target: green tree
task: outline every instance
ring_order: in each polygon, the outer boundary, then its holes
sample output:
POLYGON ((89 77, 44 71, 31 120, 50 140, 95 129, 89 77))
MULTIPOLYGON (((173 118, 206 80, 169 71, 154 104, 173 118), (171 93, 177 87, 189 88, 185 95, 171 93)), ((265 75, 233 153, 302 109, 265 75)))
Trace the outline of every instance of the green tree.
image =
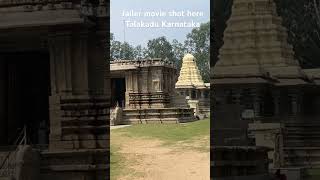
POLYGON ((135 47, 134 50, 134 59, 143 59, 144 57, 144 52, 142 51, 144 51, 141 45, 139 45, 135 47))
POLYGON ((187 50, 189 53, 193 54, 196 59, 196 62, 204 81, 209 83, 210 79, 210 29, 210 22, 202 24, 199 28, 195 28, 190 32, 192 33, 187 34, 187 38, 185 41, 185 46, 187 50))
POLYGON ((115 40, 113 33, 110 33, 110 56, 111 60, 120 59, 121 57, 121 42, 115 40))
POLYGON ((180 71, 182 63, 182 60, 187 51, 184 45, 178 41, 179 40, 174 39, 171 44, 172 44, 172 48, 174 56, 174 62, 178 70, 180 71))
POLYGON ((167 41, 166 37, 163 36, 155 39, 153 39, 148 41, 147 46, 146 53, 145 51, 146 57, 153 58, 158 58, 167 59, 172 62, 174 62, 174 55, 173 51, 172 46, 168 40, 167 41))
POLYGON ((129 60, 130 60, 134 59, 135 55, 134 49, 133 46, 132 47, 129 43, 125 42, 121 44, 120 55, 120 59, 129 60))

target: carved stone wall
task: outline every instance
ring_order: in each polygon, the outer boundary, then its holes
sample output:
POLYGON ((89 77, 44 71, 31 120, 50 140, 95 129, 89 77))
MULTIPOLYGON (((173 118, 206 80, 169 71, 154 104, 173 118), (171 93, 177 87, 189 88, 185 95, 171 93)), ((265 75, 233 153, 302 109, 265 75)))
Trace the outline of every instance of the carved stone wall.
POLYGON ((48 51, 50 55, 50 84, 51 94, 49 98, 50 128, 49 146, 48 150, 42 153, 41 179, 107 179, 109 143, 109 125, 110 77, 107 47, 108 18, 109 14, 106 1, 55 1, 51 0, 41 1, 9 1, 0 1, 0 14, 6 14, 0 17, 0 57, 3 52, 13 52, 36 50, 48 51))
POLYGON ((113 72, 114 76, 120 76, 120 74, 124 74, 126 81, 126 108, 165 108, 170 106, 171 99, 170 95, 174 93, 174 83, 176 80, 176 70, 173 65, 173 64, 160 59, 148 59, 144 60, 132 60, 128 61, 124 60, 120 60, 112 62, 113 72), (121 72, 123 73, 117 73, 117 71, 121 72))
POLYGON ((249 179, 255 180, 253 179, 269 180, 271 179, 268 172, 268 161, 267 148, 261 148, 246 146, 248 147, 224 147, 218 146, 211 148, 211 153, 215 153, 215 156, 211 156, 211 178, 216 179, 222 180, 235 179, 249 179))

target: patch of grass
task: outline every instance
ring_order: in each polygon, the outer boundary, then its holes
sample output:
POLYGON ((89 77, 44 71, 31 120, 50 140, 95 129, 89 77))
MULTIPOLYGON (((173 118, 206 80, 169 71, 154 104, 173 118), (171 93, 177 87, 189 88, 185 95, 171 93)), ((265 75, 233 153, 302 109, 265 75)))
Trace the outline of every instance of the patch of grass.
POLYGON ((136 171, 130 166, 137 163, 137 159, 142 158, 138 155, 130 156, 129 157, 127 153, 121 152, 121 143, 118 142, 125 142, 121 136, 122 136, 120 133, 116 134, 112 133, 111 135, 110 152, 110 179, 112 180, 116 180, 120 177, 126 176, 126 177, 130 179, 132 177, 140 177, 144 175, 136 171))
POLYGON ((111 144, 110 157, 110 176, 111 180, 116 180, 117 177, 122 174, 123 168, 123 166, 122 165, 125 159, 124 156, 123 158, 119 152, 120 147, 114 147, 116 146, 111 144))
POLYGON ((197 121, 183 124, 144 124, 134 125, 126 128, 122 128, 113 130, 112 129, 113 133, 118 133, 117 132, 126 134, 126 136, 133 137, 158 138, 156 139, 158 139, 169 142, 185 141, 190 140, 196 137, 197 138, 205 136, 208 136, 210 133, 210 122, 209 118, 206 119, 197 121))

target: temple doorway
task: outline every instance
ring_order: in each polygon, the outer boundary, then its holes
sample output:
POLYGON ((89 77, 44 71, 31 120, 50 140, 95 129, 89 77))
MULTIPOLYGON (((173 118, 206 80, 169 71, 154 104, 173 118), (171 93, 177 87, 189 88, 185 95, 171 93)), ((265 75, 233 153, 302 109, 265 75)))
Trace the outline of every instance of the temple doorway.
POLYGON ((126 85, 125 78, 112 78, 111 81, 112 95, 111 93, 112 101, 112 107, 115 107, 117 104, 117 102, 120 107, 125 107, 125 99, 126 85))
POLYGON ((23 131, 26 136, 28 144, 48 144, 49 138, 48 136, 49 132, 49 106, 50 84, 50 68, 49 53, 47 52, 37 52, 25 52, 5 53, 1 54, 1 65, 3 72, 1 73, 2 79, 0 86, 2 90, 0 89, 2 102, 0 114, 0 131, 3 131, 0 136, 1 144, 14 145, 23 131))

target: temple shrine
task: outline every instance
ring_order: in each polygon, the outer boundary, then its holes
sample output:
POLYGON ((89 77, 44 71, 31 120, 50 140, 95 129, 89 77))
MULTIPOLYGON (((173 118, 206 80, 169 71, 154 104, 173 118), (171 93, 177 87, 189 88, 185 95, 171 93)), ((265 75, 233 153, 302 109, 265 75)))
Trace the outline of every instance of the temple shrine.
MULTIPOLYGON (((270 172, 277 167, 286 170, 299 171, 307 167, 312 168, 319 166, 320 139, 319 134, 320 125, 319 121, 320 113, 317 109, 320 103, 320 69, 302 69, 294 56, 294 52, 291 45, 287 41, 287 35, 286 28, 282 26, 282 19, 277 15, 276 6, 273 0, 234 0, 231 17, 227 22, 227 27, 224 33, 224 43, 220 51, 219 61, 212 70, 212 91, 213 95, 212 104, 213 108, 211 126, 212 146, 217 147, 247 147, 265 146, 271 150, 268 154, 270 161, 269 168, 270 172)), ((245 179, 258 172, 244 173, 243 168, 251 169, 254 165, 241 164, 232 168, 234 173, 224 176, 249 176, 245 179)), ((230 152, 227 148, 225 152, 230 152)))
MULTIPOLYGON (((185 97, 178 94, 175 90, 175 83, 177 78, 176 69, 172 63, 162 59, 142 59, 138 60, 116 60, 112 61, 110 66, 111 78, 111 98, 112 108, 111 112, 119 107, 118 106, 122 108, 122 113, 117 117, 112 116, 113 121, 110 124, 122 124, 157 123, 174 123, 187 122, 195 120, 194 114, 192 110, 188 105, 185 97)), ((111 113, 115 115, 120 113, 111 113)))
POLYGON ((179 76, 178 80, 175 85, 176 90, 180 95, 184 96, 188 99, 188 103, 191 107, 195 109, 196 114, 208 117, 210 112, 210 83, 204 83, 201 76, 195 60, 195 57, 191 54, 186 54, 183 59, 182 61, 182 65, 179 76))

